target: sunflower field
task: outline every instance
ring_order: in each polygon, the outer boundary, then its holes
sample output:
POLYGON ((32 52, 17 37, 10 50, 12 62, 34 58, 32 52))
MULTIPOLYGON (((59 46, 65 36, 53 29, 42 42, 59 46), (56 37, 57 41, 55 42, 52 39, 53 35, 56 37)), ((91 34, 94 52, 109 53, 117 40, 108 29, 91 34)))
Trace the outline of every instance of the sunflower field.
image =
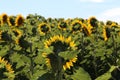
POLYGON ((95 18, 96 17, 91 17, 87 19, 79 18, 70 18, 66 19, 62 18, 46 18, 42 16, 35 14, 30 14, 25 17, 21 15, 15 15, 17 16, 12 15, 10 16, 4 13, 0 15, 0 80, 120 80, 120 26, 117 22, 111 21, 110 20, 106 22, 100 21, 95 18))

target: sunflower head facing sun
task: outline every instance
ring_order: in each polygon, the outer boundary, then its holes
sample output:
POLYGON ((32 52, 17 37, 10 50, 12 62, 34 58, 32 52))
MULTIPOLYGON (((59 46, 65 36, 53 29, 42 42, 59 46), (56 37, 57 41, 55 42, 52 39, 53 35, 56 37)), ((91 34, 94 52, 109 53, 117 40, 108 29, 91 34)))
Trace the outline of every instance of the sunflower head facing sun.
POLYGON ((111 32, 110 34, 110 28, 105 26, 103 29, 103 35, 104 41, 107 41, 108 39, 111 35, 110 36, 111 32))
POLYGON ((15 20, 15 26, 19 27, 19 26, 23 25, 24 21, 24 17, 21 15, 17 15, 16 19, 15 20))
POLYGON ((8 15, 4 13, 0 16, 1 24, 2 25, 4 24, 7 23, 8 15))
MULTIPOLYGON (((54 48, 60 49, 62 50, 60 51, 65 51, 63 50, 69 48, 76 49, 76 45, 75 45, 74 41, 71 40, 71 37, 65 38, 65 37, 61 35, 57 35, 52 37, 48 40, 46 40, 44 44, 45 44, 45 48, 49 48, 50 46, 54 46, 54 48)), ((57 49, 55 49, 55 50, 56 50, 57 49)), ((59 50, 58 49, 58 51, 59 51, 59 50)))
POLYGON ((14 70, 12 69, 12 65, 7 62, 9 61, 3 60, 5 59, 0 56, 0 74, 1 72, 0 78, 7 78, 9 80, 14 80, 15 76, 14 74, 14 70), (7 74, 4 74, 5 73, 7 74))
POLYGON ((74 64, 77 60, 77 57, 75 57, 67 61, 63 64, 63 68, 64 70, 69 69, 72 67, 73 67, 73 62, 74 64))
POLYGON ((97 29, 98 25, 97 22, 98 20, 94 17, 90 17, 88 20, 88 24, 92 27, 96 27, 97 29))
POLYGON ((17 29, 16 29, 11 30, 13 31, 15 38, 15 43, 18 44, 19 44, 19 40, 22 35, 22 32, 21 31, 17 29))
POLYGON ((81 21, 79 20, 73 20, 71 24, 70 30, 74 33, 76 32, 80 32, 82 29, 83 25, 81 21))
POLYGON ((84 30, 82 30, 85 36, 90 36, 92 32, 90 27, 87 27, 86 24, 83 24, 83 28, 82 29, 84 30))
POLYGON ((58 28, 62 30, 66 30, 68 25, 66 21, 61 21, 60 23, 59 21, 58 28))
MULTIPOLYGON (((75 45, 74 41, 71 40, 71 37, 65 38, 65 37, 61 35, 57 35, 50 38, 51 39, 46 40, 44 44, 45 44, 45 48, 50 48, 52 45, 53 49, 53 53, 48 54, 48 56, 45 52, 43 55, 46 59, 46 64, 49 64, 47 65, 52 66, 53 65, 53 61, 56 61, 54 60, 58 61, 56 59, 57 59, 55 55, 58 55, 62 52, 70 50, 74 50, 73 51, 77 49, 76 44, 75 45), (54 57, 54 59, 50 58, 53 57, 54 57)), ((77 57, 73 58, 75 57, 72 58, 67 60, 66 59, 64 60, 63 58, 62 65, 64 70, 69 69, 70 69, 71 66, 72 68, 73 64, 74 63, 75 63, 77 59, 77 57)))
POLYGON ((42 23, 38 25, 38 30, 41 35, 45 35, 46 33, 50 32, 50 25, 49 25, 45 23, 42 23))
POLYGON ((15 26, 15 18, 17 17, 13 16, 9 16, 9 18, 7 20, 9 26, 15 26))

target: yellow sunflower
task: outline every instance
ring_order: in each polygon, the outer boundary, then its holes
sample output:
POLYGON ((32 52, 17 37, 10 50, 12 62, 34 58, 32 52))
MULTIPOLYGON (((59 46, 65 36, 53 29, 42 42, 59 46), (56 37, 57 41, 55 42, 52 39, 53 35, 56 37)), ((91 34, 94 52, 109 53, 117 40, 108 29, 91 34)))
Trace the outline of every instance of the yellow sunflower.
POLYGON ((19 44, 19 39, 22 35, 22 32, 21 31, 17 29, 14 29, 12 30, 15 36, 15 43, 18 44, 19 44))
POLYGON ((58 23, 58 28, 62 30, 66 30, 68 25, 67 22, 63 21, 62 21, 58 23))
POLYGON ((111 25, 112 23, 112 21, 108 20, 106 23, 106 25, 111 25))
POLYGON ((9 16, 9 18, 7 20, 9 26, 15 26, 15 16, 9 16))
POLYGON ((92 18, 91 16, 88 20, 88 25, 92 27, 98 27, 97 20, 96 18, 92 16, 92 18))
POLYGON ((14 75, 14 70, 12 69, 12 65, 8 63, 8 61, 4 60, 5 59, 0 56, 0 71, 2 71, 3 73, 2 75, 0 75, 0 77, 3 77, 4 78, 4 77, 7 77, 8 78, 8 80, 14 80, 15 77, 15 75, 14 75), (4 70, 2 71, 2 69, 4 70), (5 76, 3 77, 3 76, 5 76), (5 69, 4 69, 5 68, 5 69), (3 72, 4 71, 4 72, 3 72))
POLYGON ((5 23, 7 23, 8 15, 4 13, 1 15, 1 26, 5 23))
POLYGON ((110 36, 110 28, 106 27, 103 28, 103 33, 104 41, 107 41, 110 36))
MULTIPOLYGON (((58 63, 56 63, 57 61, 56 57, 52 54, 48 54, 48 55, 45 53, 42 54, 42 55, 45 59, 46 60, 46 64, 49 68, 54 67, 54 69, 56 65, 57 66, 56 64, 58 63)), ((63 70, 69 69, 74 66, 73 65, 75 62, 76 64, 77 58, 78 57, 75 57, 69 60, 65 60, 67 61, 62 62, 62 64, 61 64, 63 68, 63 70)))
POLYGON ((54 45, 58 43, 60 48, 61 47, 64 49, 66 48, 63 48, 65 46, 73 48, 71 49, 76 49, 76 45, 75 45, 74 41, 71 40, 71 37, 66 38, 61 35, 57 35, 52 37, 48 40, 44 42, 46 43, 43 44, 45 44, 45 48, 49 48, 49 46, 56 46, 57 48, 58 45, 54 45), (64 44, 64 45, 63 46, 63 44, 64 44))
MULTIPOLYGON (((50 48, 48 47, 53 46, 53 53, 47 55, 46 53, 43 53, 43 57, 47 58, 46 59, 46 64, 49 66, 54 66, 53 62, 56 61, 57 61, 55 56, 53 55, 60 54, 58 53, 63 52, 70 49, 72 50, 76 50, 77 48, 75 43, 73 43, 75 42, 71 40, 71 37, 65 38, 65 37, 61 35, 57 35, 50 38, 51 39, 46 40, 44 44, 45 44, 45 48, 50 48)), ((66 59, 63 63, 62 61, 63 67, 64 70, 69 69, 71 69, 69 68, 73 66, 73 63, 75 63, 77 58, 75 58, 77 57, 73 58, 69 60, 66 61, 66 59)))
POLYGON ((0 41, 3 42, 9 39, 6 37, 9 35, 4 31, 0 31, 0 41))
POLYGON ((21 26, 24 22, 24 17, 22 15, 18 15, 15 20, 15 26, 21 26))
POLYGON ((75 32, 80 32, 82 29, 83 25, 81 21, 79 20, 73 20, 71 24, 70 30, 74 33, 75 32))
POLYGON ((83 29, 83 33, 88 36, 90 36, 92 32, 90 27, 87 27, 86 24, 83 24, 83 28, 81 29, 83 29))
POLYGON ((64 70, 69 69, 72 67, 73 67, 73 62, 74 64, 77 60, 77 57, 74 58, 70 60, 65 62, 65 64, 63 64, 63 68, 64 70))
POLYGON ((46 33, 50 32, 50 25, 49 25, 45 23, 42 23, 38 25, 38 30, 41 35, 45 35, 46 33))
POLYGON ((115 22, 111 22, 113 23, 108 27, 112 28, 113 27, 117 28, 118 26, 115 22))

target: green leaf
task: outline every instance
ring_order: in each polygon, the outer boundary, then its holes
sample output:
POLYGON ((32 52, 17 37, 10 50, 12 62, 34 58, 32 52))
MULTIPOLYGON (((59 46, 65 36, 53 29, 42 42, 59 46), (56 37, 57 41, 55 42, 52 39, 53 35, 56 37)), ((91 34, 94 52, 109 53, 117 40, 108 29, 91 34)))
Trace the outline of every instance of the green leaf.
POLYGON ((16 68, 18 68, 25 65, 24 60, 23 62, 24 58, 24 56, 22 61, 21 56, 22 55, 15 53, 10 57, 10 58, 12 62, 16 62, 17 63, 16 68))
POLYGON ((6 52, 10 49, 9 48, 6 44, 6 46, 0 46, 0 56, 4 56, 8 54, 8 52, 6 52))
POLYGON ((44 64, 45 62, 44 56, 43 58, 40 52, 37 57, 36 55, 35 59, 34 57, 34 62, 37 64, 44 64))
POLYGON ((33 75, 31 80, 38 80, 38 78, 46 73, 46 71, 44 70, 37 70, 33 75))
POLYGON ((65 52, 61 52, 60 51, 59 56, 65 59, 66 60, 71 59, 77 56, 77 55, 79 51, 63 51, 65 52))
POLYGON ((22 60, 19 60, 19 63, 18 61, 16 67, 17 69, 20 68, 22 66, 26 65, 25 64, 22 60))
POLYGON ((31 64, 30 58, 24 55, 21 56, 22 61, 26 63, 27 64, 31 64))
POLYGON ((72 76, 71 74, 71 78, 74 80, 91 80, 91 78, 89 74, 82 68, 80 67, 72 76))
POLYGON ((21 55, 16 53, 13 53, 11 57, 10 58, 12 62, 18 62, 20 59, 21 55))
POLYGON ((46 73, 44 74, 41 76, 40 76, 38 80, 55 80, 54 77, 54 75, 50 73, 46 73))
POLYGON ((109 80, 111 77, 111 73, 106 73, 100 76, 96 79, 94 80, 109 80))
POLYGON ((111 67, 108 72, 107 72, 95 79, 96 80, 108 80, 112 77, 111 72, 117 67, 115 66, 111 66, 111 67))

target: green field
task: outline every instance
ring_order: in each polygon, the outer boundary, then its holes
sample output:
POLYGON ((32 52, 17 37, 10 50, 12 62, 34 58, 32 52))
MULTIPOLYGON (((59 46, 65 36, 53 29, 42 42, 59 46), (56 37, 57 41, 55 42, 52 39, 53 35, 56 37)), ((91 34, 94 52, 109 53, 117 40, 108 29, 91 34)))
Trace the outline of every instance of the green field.
POLYGON ((97 20, 97 18, 95 17, 91 17, 87 19, 79 18, 70 18, 66 19, 62 18, 46 18, 42 16, 35 14, 36 15, 30 14, 25 17, 21 15, 12 15, 12 16, 5 14, 1 14, 0 17, 0 80, 119 80, 120 78, 120 71, 119 67, 120 63, 120 26, 117 22, 111 21, 110 20, 105 22, 97 20))

